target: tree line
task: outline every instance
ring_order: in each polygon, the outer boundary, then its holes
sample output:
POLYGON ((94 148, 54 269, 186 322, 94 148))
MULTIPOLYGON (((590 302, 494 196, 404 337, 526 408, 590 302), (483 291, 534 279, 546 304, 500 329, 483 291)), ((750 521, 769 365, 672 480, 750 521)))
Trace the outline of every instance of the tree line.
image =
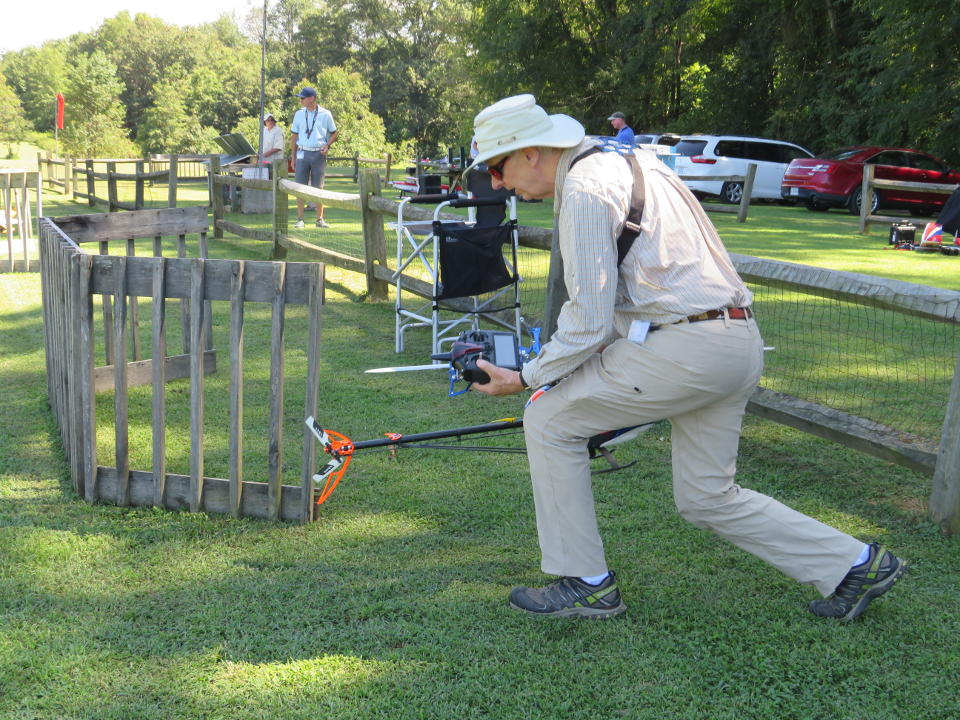
MULTIPOLYGON (((593 133, 609 134, 606 118, 614 109, 626 113, 635 130, 750 134, 793 141, 817 152, 849 144, 880 144, 918 147, 960 165, 960 56, 954 47, 960 34, 960 7, 938 0, 468 0, 270 0, 266 21, 266 107, 287 125, 299 104, 293 94, 303 85, 312 84, 341 127, 341 152, 379 155, 386 151, 436 153, 469 143, 473 115, 486 104, 508 94, 532 91, 549 111, 573 114, 593 133)), ((255 143, 258 127, 262 7, 241 18, 230 16, 196 27, 175 27, 149 15, 120 13, 93 31, 5 54, 0 60, 0 142, 28 131, 51 134, 55 93, 67 97, 66 124, 61 136, 63 152, 79 156, 126 156, 148 152, 211 152, 218 134, 239 130, 255 143)))

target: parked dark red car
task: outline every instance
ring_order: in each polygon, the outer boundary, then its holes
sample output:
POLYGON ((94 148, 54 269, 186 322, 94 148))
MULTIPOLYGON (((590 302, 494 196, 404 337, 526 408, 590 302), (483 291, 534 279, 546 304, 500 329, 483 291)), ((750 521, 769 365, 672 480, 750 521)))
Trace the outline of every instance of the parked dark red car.
MULTIPOLYGON (((826 210, 832 207, 846 207, 851 213, 860 215, 863 169, 866 163, 875 165, 875 178, 913 182, 955 184, 960 183, 960 173, 953 170, 936 157, 916 150, 886 147, 846 147, 812 159, 805 158, 793 160, 785 171, 781 187, 781 195, 785 200, 804 203, 811 210, 826 210)), ((872 213, 881 207, 907 209, 916 215, 935 215, 950 195, 911 190, 884 190, 875 192, 872 213)))

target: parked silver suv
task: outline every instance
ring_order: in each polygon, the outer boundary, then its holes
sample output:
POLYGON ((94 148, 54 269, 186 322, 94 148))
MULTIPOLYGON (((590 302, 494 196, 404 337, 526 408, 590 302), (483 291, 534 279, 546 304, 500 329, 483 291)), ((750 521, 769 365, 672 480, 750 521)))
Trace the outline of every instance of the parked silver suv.
POLYGON ((753 137, 722 135, 690 135, 682 137, 673 150, 680 154, 676 159, 676 172, 681 176, 711 176, 718 180, 684 180, 685 184, 697 195, 719 195, 723 202, 739 203, 743 192, 743 182, 722 179, 731 176, 746 176, 748 163, 756 163, 757 167, 751 199, 781 199, 781 182, 786 168, 793 159, 814 157, 809 151, 792 143, 753 137))

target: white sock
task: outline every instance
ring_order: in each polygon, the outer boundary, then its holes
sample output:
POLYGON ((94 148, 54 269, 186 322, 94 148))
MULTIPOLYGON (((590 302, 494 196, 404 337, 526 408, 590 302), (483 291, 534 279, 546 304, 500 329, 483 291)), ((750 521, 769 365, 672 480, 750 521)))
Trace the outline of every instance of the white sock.
POLYGON ((581 580, 588 584, 593 585, 599 585, 609 577, 609 572, 605 572, 604 574, 596 576, 584 577, 580 577, 581 580))
POLYGON ((870 555, 870 545, 864 544, 861 552, 859 556, 852 566, 855 567, 864 563, 869 559, 870 555))

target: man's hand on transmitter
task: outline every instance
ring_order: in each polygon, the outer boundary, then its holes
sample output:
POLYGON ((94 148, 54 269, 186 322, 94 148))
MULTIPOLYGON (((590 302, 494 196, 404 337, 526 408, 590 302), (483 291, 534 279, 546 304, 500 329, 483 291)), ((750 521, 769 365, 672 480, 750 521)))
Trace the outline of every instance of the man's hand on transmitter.
POLYGON ((477 359, 477 367, 487 373, 490 377, 490 382, 483 384, 473 383, 473 389, 492 396, 506 395, 520 392, 524 389, 520 379, 520 375, 518 371, 502 368, 482 359, 477 359))

